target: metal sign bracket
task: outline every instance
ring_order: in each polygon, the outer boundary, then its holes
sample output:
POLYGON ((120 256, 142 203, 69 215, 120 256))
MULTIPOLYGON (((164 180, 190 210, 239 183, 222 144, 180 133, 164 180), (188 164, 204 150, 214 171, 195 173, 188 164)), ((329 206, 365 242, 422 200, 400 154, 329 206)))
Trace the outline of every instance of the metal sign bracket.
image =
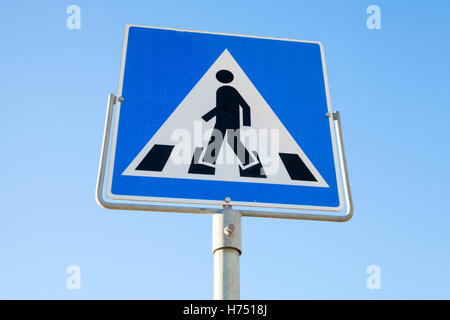
MULTIPOLYGON (((147 211, 212 214, 217 211, 217 208, 189 207, 158 205, 139 203, 123 203, 108 201, 104 195, 105 176, 111 135, 114 105, 123 101, 122 97, 117 98, 113 93, 108 96, 107 113, 105 123, 99 169, 96 188, 96 200, 99 205, 108 209, 124 210, 147 211)), ((331 214, 289 213, 254 210, 244 210, 238 209, 242 216, 308 220, 323 221, 344 222, 350 220, 353 215, 353 205, 345 152, 340 114, 337 110, 336 112, 326 114, 327 118, 331 116, 337 127, 337 143, 339 154, 339 160, 343 178, 343 183, 346 202, 346 211, 343 215, 331 214)))

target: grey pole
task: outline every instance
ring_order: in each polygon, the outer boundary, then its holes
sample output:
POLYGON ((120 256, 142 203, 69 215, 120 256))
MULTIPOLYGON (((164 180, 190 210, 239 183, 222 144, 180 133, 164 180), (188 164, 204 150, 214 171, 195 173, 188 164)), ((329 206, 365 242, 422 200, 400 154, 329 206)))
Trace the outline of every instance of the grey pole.
MULTIPOLYGON (((239 261, 239 257, 241 253, 241 212, 232 209, 230 205, 224 205, 224 209, 214 212, 213 217, 213 239, 212 248, 214 259, 214 300, 238 300, 240 296, 239 261)), ((224 201, 230 202, 228 196, 224 201)))

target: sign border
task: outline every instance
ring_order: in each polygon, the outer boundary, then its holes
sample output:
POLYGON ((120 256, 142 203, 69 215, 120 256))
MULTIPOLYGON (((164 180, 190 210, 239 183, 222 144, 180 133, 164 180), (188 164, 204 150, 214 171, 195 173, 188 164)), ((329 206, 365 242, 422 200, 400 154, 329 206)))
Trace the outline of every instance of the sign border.
MULTIPOLYGON (((111 193, 112 185, 112 180, 116 147, 119 120, 121 105, 121 100, 117 98, 112 127, 112 136, 110 158, 106 180, 106 196, 112 200, 140 201, 161 203, 218 206, 228 205, 240 207, 279 209, 326 211, 341 212, 344 208, 342 179, 336 142, 336 129, 334 124, 333 117, 329 117, 333 154, 337 183, 339 202, 339 206, 334 207, 303 205, 293 205, 273 203, 257 202, 229 201, 225 203, 225 199, 219 200, 208 200, 194 199, 139 196, 119 195, 111 193)), ((208 34, 275 40, 318 44, 320 48, 327 104, 328 114, 332 113, 325 59, 323 44, 319 41, 298 40, 292 39, 267 37, 200 31, 181 29, 158 27, 127 24, 125 28, 122 51, 118 90, 118 97, 122 97, 122 93, 129 29, 133 27, 186 32, 208 34)))

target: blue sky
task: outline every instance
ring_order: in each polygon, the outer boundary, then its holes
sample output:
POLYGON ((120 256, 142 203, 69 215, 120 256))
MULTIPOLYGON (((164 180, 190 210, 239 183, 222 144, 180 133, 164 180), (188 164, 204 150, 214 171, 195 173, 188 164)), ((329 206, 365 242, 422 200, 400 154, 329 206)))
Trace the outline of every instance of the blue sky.
POLYGON ((117 90, 123 31, 126 24, 134 24, 320 41, 324 44, 333 109, 341 111, 356 214, 350 222, 338 223, 250 218, 243 218, 243 254, 241 258, 241 299, 337 299, 450 298, 450 232, 450 211, 448 207, 450 164, 448 120, 450 115, 449 64, 450 48, 449 1, 229 1, 225 4, 212 1, 80 1, 16 1, 1 3, 0 32, 3 44, 0 56, 2 99, 0 177, 1 212, 0 221, 0 298, 45 298, 76 299, 85 298, 212 299, 211 217, 206 215, 108 211, 96 205, 94 194, 105 114, 107 94, 117 90), (77 264, 81 269, 81 290, 67 290, 66 267, 77 264), (381 30, 368 30, 366 9, 371 3, 381 7, 381 30), (66 29, 67 8, 72 3, 81 8, 81 30, 66 29), (371 264, 381 267, 381 290, 370 290, 366 287, 367 269, 371 264))

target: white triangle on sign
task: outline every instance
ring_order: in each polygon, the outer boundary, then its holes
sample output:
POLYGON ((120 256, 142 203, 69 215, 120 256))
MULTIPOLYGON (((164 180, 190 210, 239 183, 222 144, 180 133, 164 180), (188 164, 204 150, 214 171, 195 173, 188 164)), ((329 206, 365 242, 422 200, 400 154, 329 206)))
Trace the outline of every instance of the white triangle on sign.
POLYGON ((222 53, 138 154, 125 170, 122 175, 187 179, 210 180, 308 186, 323 187, 329 187, 326 182, 281 122, 226 48, 222 53), (192 163, 193 154, 196 149, 202 148, 203 152, 199 162, 201 163, 215 123, 215 117, 207 122, 201 118, 216 106, 216 92, 218 88, 225 85, 216 79, 216 73, 221 70, 229 70, 235 78, 228 84, 237 90, 250 107, 251 113, 251 127, 242 126, 242 108, 240 117, 241 127, 241 141, 250 152, 255 162, 250 164, 261 163, 264 171, 264 177, 242 176, 241 170, 246 169, 234 154, 232 148, 227 144, 225 139, 221 148, 212 174, 189 173, 192 163), (173 146, 170 156, 162 161, 163 167, 157 170, 142 170, 139 166, 156 145, 173 146), (309 179, 302 179, 302 175, 296 175, 295 169, 290 168, 291 164, 300 166, 310 174, 309 179), (287 154, 290 158, 283 163, 280 153, 287 154), (255 156, 255 150, 260 161, 255 156))

